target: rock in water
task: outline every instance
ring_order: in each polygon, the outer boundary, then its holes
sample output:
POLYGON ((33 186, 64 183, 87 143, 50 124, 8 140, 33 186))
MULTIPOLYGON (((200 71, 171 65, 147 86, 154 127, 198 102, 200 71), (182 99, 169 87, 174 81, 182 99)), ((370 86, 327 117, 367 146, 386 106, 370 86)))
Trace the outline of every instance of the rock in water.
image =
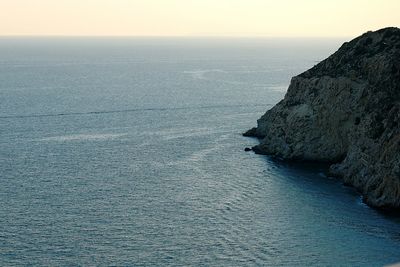
POLYGON ((290 160, 320 161, 332 163, 330 170, 332 174, 342 177, 345 183, 351 184, 362 193, 367 204, 380 208, 400 208, 400 28, 386 28, 373 32, 368 32, 342 45, 338 51, 309 70, 293 78, 284 99, 267 112, 257 121, 258 125, 256 129, 249 130, 246 134, 263 138, 261 143, 252 150, 290 160))

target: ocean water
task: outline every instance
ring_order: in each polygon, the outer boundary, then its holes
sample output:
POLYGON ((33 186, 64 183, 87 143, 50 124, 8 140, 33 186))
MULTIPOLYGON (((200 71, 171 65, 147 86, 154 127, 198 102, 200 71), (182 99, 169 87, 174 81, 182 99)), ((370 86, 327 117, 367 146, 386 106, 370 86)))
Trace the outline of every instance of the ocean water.
POLYGON ((356 191, 324 175, 324 166, 283 163, 267 157, 243 152, 244 148, 257 144, 256 139, 242 137, 241 133, 256 124, 256 120, 269 108, 283 98, 291 77, 302 72, 335 51, 343 40, 162 38, 0 38, 0 266, 94 266, 379 266, 400 261, 400 222, 398 218, 385 215, 364 205, 356 191))

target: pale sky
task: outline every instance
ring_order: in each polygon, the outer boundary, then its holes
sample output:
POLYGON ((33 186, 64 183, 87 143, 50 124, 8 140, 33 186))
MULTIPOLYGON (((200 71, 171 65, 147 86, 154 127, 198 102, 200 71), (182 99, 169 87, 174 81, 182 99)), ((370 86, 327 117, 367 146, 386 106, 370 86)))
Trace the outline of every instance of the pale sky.
POLYGON ((400 0, 242 0, 0 0, 0 35, 20 35, 103 36, 252 36, 279 37, 344 37, 358 35, 369 30, 375 30, 383 27, 392 26, 400 27, 400 0))

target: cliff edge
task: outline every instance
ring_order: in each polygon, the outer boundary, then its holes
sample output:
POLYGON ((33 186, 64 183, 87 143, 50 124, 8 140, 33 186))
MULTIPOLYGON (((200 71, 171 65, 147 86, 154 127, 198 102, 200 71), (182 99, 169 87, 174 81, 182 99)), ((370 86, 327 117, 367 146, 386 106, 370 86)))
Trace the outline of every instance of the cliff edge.
POLYGON ((373 32, 368 32, 342 45, 338 51, 312 68, 293 78, 284 99, 263 115, 257 122, 257 126, 243 135, 262 138, 261 143, 252 149, 256 152, 276 156, 289 160, 323 161, 331 163, 330 171, 333 175, 342 177, 345 183, 353 185, 362 193, 367 204, 380 208, 400 208, 400 28, 386 28, 373 32))

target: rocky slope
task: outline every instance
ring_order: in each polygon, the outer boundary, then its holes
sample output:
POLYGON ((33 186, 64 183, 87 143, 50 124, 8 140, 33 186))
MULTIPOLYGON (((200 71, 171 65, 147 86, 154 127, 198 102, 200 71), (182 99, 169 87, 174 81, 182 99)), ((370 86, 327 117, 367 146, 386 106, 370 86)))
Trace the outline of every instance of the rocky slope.
POLYGON ((258 126, 248 131, 243 135, 263 138, 260 144, 252 149, 257 152, 276 156, 289 160, 301 160, 331 162, 330 172, 334 175, 342 177, 345 183, 353 185, 363 194, 365 202, 372 206, 382 208, 400 208, 400 28, 386 28, 373 32, 368 32, 342 45, 338 51, 309 70, 293 78, 284 99, 281 101, 258 120, 258 126))

